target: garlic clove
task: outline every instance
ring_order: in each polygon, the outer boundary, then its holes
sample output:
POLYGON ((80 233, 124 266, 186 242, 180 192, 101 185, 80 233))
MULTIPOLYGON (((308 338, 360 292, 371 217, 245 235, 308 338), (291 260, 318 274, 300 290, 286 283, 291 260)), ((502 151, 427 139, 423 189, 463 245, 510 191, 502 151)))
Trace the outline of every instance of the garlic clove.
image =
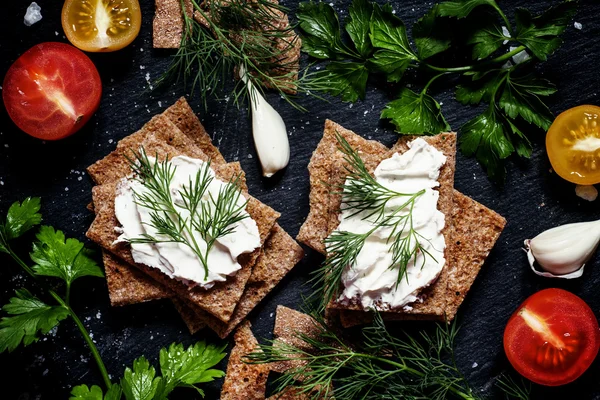
POLYGON ((525 245, 530 266, 538 276, 557 277, 567 279, 579 278, 583 273, 583 268, 585 264, 591 257, 595 251, 600 241, 600 221, 592 221, 562 225, 543 232, 531 240, 526 240, 525 245), (536 261, 545 272, 536 271, 534 267, 536 261))
POLYGON ((249 95, 251 104, 253 137, 255 146, 263 172, 263 176, 270 177, 287 166, 289 162, 290 154, 290 150, 286 127, 282 118, 277 112, 264 98, 247 77, 245 69, 242 65, 240 68, 240 78, 245 82, 249 95))

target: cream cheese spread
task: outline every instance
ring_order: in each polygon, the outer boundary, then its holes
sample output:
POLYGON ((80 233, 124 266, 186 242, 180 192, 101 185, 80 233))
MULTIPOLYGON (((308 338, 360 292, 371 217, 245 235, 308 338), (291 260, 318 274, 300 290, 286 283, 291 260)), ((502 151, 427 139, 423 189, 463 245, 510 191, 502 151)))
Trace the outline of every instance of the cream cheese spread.
MULTIPOLYGON (((446 245, 442 231, 445 225, 445 215, 437 209, 439 194, 434 188, 439 186, 438 178, 441 168, 446 161, 446 156, 420 137, 408 144, 409 150, 401 155, 397 153, 380 163, 374 173, 376 181, 387 188, 396 192, 410 194, 425 190, 416 200, 412 209, 413 229, 418 233, 419 243, 429 254, 425 255, 421 252, 408 263, 406 274, 398 284, 398 265, 392 265, 392 240, 388 241, 393 228, 389 226, 379 227, 367 238, 353 265, 346 267, 342 276, 344 289, 338 301, 343 303, 359 297, 364 310, 375 308, 383 311, 405 307, 409 304, 417 301, 420 291, 435 281, 439 275, 445 263, 444 252, 446 245)), ((367 218, 369 211, 353 215, 357 211, 345 209, 343 202, 338 230, 355 233, 366 233, 373 229, 376 224, 373 217, 367 218)), ((386 206, 385 215, 390 215, 407 202, 407 196, 400 196, 392 199, 386 206)), ((406 208, 399 211, 399 215, 406 215, 411 211, 406 208)), ((403 238, 408 233, 403 232, 403 238)))
MULTIPOLYGON (((117 219, 122 226, 118 229, 121 234, 118 241, 127 241, 140 238, 145 234, 159 239, 154 243, 131 242, 131 253, 134 261, 158 269, 173 279, 177 279, 191 285, 198 285, 207 289, 211 287, 217 282, 225 281, 227 277, 235 274, 241 267, 237 260, 239 255, 251 252, 261 246, 259 231, 256 223, 248 214, 246 210, 241 211, 247 217, 234 224, 232 232, 217 239, 208 252, 208 276, 200 259, 187 244, 169 241, 169 237, 158 234, 151 222, 151 210, 141 205, 137 199, 149 190, 132 176, 121 179, 117 186, 117 195, 115 199, 115 211, 117 219)), ((184 207, 182 193, 184 186, 189 187, 190 183, 206 165, 203 161, 185 156, 178 156, 169 160, 175 171, 169 187, 173 204, 180 216, 170 215, 170 219, 181 218, 186 221, 190 216, 189 211, 184 207)), ((208 201, 211 194, 216 200, 220 190, 230 183, 219 180, 209 167, 208 172, 212 179, 201 201, 205 202, 214 213, 208 201)), ((206 253, 207 243, 200 232, 192 228, 192 237, 185 233, 188 240, 195 240, 202 252, 206 253)), ((242 207, 247 199, 239 195, 237 206, 242 207)), ((148 157, 152 165, 157 161, 151 157, 148 157)))

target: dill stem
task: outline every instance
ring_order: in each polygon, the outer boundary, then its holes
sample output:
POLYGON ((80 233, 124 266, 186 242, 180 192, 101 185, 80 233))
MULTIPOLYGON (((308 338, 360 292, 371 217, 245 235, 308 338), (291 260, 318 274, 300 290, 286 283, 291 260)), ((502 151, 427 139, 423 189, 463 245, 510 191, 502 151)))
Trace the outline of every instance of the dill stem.
POLYGON ((85 327, 74 311, 68 303, 70 288, 69 283, 67 286, 67 294, 66 301, 61 298, 55 291, 49 288, 39 280, 39 276, 35 274, 33 270, 6 244, 5 246, 9 254, 13 259, 18 264, 32 277, 37 281, 41 283, 45 290, 49 293, 51 297, 55 299, 60 306, 67 310, 68 313, 75 323, 87 344, 96 362, 97 366, 100 371, 102 378, 107 389, 109 389, 112 385, 106 368, 98 350, 85 327))
POLYGON ((513 56, 517 54, 526 49, 526 47, 522 45, 515 48, 515 49, 495 58, 479 63, 473 64, 468 66, 454 67, 439 67, 426 63, 422 63, 423 66, 432 70, 442 72, 447 72, 452 73, 472 71, 477 70, 481 68, 489 65, 503 62, 509 60, 513 56))

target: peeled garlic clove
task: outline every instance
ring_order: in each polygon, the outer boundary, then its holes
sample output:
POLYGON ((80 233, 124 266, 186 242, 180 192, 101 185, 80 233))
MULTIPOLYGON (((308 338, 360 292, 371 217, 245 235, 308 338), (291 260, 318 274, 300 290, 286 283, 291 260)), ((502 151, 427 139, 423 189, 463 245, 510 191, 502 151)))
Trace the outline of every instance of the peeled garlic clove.
POLYGON ((263 172, 263 176, 270 177, 288 165, 290 156, 290 150, 286 127, 284 121, 274 108, 268 103, 248 78, 244 67, 240 67, 240 78, 245 82, 251 101, 253 137, 256 149, 261 165, 263 172))
POLYGON ((529 264, 536 274, 542 276, 569 279, 580 277, 583 273, 583 267, 595 251, 600 241, 600 221, 568 224, 556 227, 543 232, 531 240, 526 240, 525 243, 529 264), (545 272, 536 271, 534 267, 536 261, 545 272))

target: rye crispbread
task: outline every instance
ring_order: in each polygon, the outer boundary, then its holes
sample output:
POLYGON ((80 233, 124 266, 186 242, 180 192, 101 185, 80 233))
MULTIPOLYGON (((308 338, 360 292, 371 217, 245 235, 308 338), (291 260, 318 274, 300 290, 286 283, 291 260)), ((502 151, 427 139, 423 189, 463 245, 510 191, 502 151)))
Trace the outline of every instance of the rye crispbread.
MULTIPOLYGON (((181 4, 181 0, 155 0, 155 14, 153 22, 153 48, 170 49, 180 48, 184 23, 181 4)), ((187 15, 192 15, 193 10, 192 5, 190 0, 184 0, 187 15)))
POLYGON ((176 296, 172 296, 171 300, 175 308, 178 312, 182 318, 184 322, 188 328, 189 332, 193 335, 207 326, 202 320, 198 319, 195 311, 186 304, 183 300, 176 296))
MULTIPOLYGON (((119 225, 114 214, 114 199, 117 180, 129 174, 128 164, 123 154, 130 149, 136 149, 141 145, 148 153, 163 159, 183 154, 204 160, 208 158, 192 143, 186 143, 185 136, 165 117, 156 116, 150 123, 153 128, 157 126, 167 126, 171 130, 177 132, 165 135, 162 131, 153 129, 150 133, 142 134, 144 129, 132 135, 135 141, 128 137, 119 143, 116 151, 90 167, 94 180, 111 182, 93 188, 93 201, 97 211, 96 217, 87 234, 89 238, 130 264, 134 264, 127 244, 114 244, 118 236, 114 228, 119 225), (179 150, 165 143, 173 143, 179 146, 179 150), (105 162, 110 158, 114 163, 105 162), (125 159, 125 162, 119 162, 118 159, 125 159)), ((140 265, 135 265, 156 280, 189 301, 223 321, 228 321, 242 293, 254 263, 260 252, 260 248, 250 254, 240 256, 241 270, 225 282, 217 284, 209 290, 197 288, 191 290, 180 282, 169 278, 156 269, 140 265)), ((279 214, 252 197, 248 197, 247 211, 257 223, 262 244, 267 237, 279 214)), ((226 164, 214 167, 216 175, 227 181, 240 172, 239 164, 226 164)))
MULTIPOLYGON (((326 121, 324 136, 314 153, 309 166, 309 170, 311 177, 311 187, 310 200, 311 210, 309 216, 301 228, 297 239, 320 252, 325 254, 324 240, 338 224, 339 205, 341 200, 339 195, 332 195, 329 188, 333 185, 343 183, 346 174, 341 163, 341 154, 336 149, 335 130, 343 135, 353 148, 357 149, 368 168, 373 169, 382 160, 391 156, 394 150, 406 148, 406 144, 410 138, 402 138, 391 150, 379 143, 366 140, 330 121, 326 121)), ((446 306, 451 300, 447 298, 450 277, 455 280, 462 274, 474 275, 472 281, 479 271, 480 265, 477 269, 464 270, 460 273, 454 272, 457 267, 450 261, 456 252, 454 239, 446 237, 446 264, 439 278, 428 290, 428 294, 423 303, 411 304, 412 310, 384 314, 393 314, 395 319, 434 319, 443 320, 445 313, 453 317, 459 304, 456 304, 453 313, 446 306)), ((352 311, 340 310, 342 321, 347 320, 352 315, 362 317, 367 314, 361 311, 352 311)), ((497 227, 503 227, 503 218, 489 210, 493 215, 493 219, 497 227)), ((496 240, 498 235, 494 235, 488 242, 489 248, 482 252, 486 257, 496 240)), ((446 202, 439 208, 452 209, 454 202, 446 202)), ((447 222, 453 218, 447 218, 453 214, 446 209, 445 213, 447 222)), ((448 177, 443 173, 440 177, 440 183, 448 177)), ((464 293, 469 289, 461 286, 460 293, 464 293)), ((455 234, 453 225, 449 235, 455 234)), ((461 283, 466 283, 470 279, 462 279, 461 283)), ((444 190, 448 190, 448 185, 443 185, 444 190)), ((451 163, 455 159, 452 155, 451 163)))
POLYGON ((251 323, 245 320, 238 328, 234 335, 235 345, 232 350, 228 362, 225 379, 221 392, 220 400, 264 400, 266 396, 266 384, 269 372, 269 368, 267 364, 252 364, 246 363, 242 360, 246 355, 258 350, 258 343, 251 330, 251 323))
POLYGON ((225 323, 200 310, 197 313, 198 319, 202 321, 222 338, 227 337, 236 327, 266 296, 287 274, 303 257, 304 252, 294 239, 276 223, 270 235, 266 241, 261 254, 254 266, 243 293, 229 321, 225 323))

